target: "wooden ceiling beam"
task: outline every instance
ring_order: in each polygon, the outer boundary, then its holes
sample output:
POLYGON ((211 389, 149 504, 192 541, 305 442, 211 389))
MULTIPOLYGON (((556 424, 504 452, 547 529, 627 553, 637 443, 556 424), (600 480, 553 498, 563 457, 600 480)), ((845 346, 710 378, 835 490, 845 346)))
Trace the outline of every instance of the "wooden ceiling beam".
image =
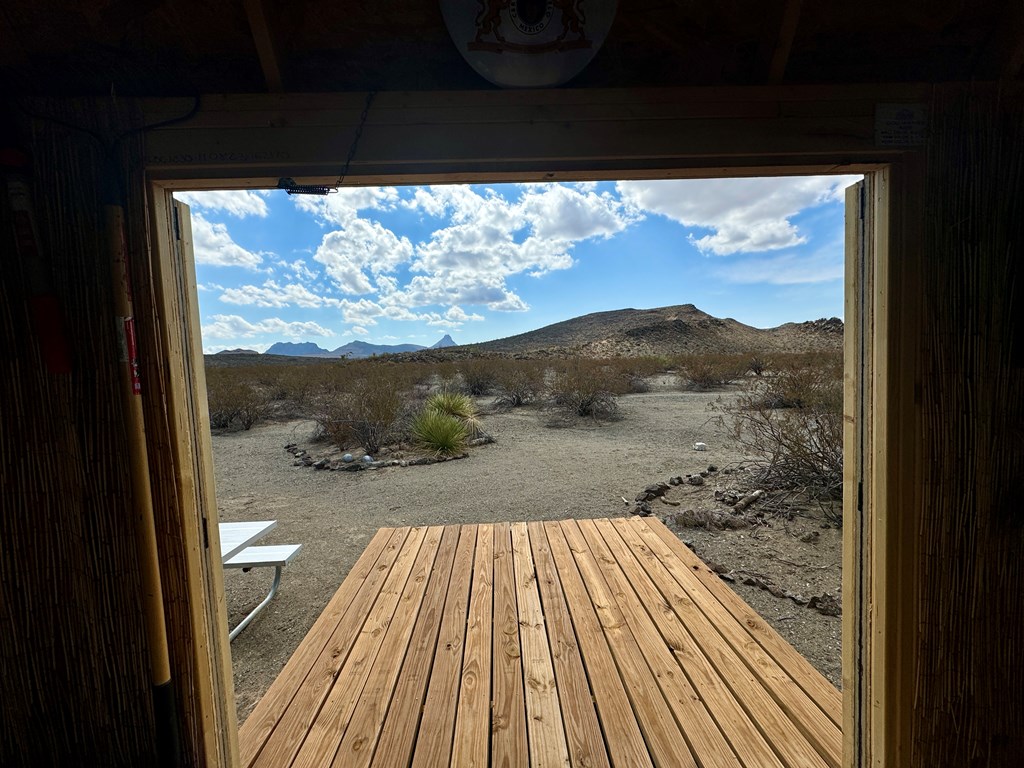
POLYGON ((271 0, 243 0, 250 27, 268 89, 272 93, 279 93, 284 91, 284 87, 278 45, 268 19, 268 5, 271 0))
POLYGON ((786 0, 775 46, 772 55, 769 67, 768 82, 772 84, 777 84, 782 82, 791 53, 793 44, 801 13, 803 0, 786 0))

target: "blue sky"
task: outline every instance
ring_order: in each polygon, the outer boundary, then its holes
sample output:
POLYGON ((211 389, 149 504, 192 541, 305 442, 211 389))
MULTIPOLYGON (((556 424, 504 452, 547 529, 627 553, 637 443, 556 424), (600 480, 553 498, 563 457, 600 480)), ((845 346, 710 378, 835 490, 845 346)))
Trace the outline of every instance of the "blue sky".
POLYGON ((859 176, 777 178, 348 188, 326 197, 289 196, 281 191, 228 191, 175 193, 191 207, 204 350, 208 353, 241 347, 262 351, 276 341, 311 341, 331 350, 355 339, 384 344, 432 344, 449 332, 458 344, 491 340, 594 311, 691 303, 713 315, 764 327, 843 314, 843 190, 859 176))

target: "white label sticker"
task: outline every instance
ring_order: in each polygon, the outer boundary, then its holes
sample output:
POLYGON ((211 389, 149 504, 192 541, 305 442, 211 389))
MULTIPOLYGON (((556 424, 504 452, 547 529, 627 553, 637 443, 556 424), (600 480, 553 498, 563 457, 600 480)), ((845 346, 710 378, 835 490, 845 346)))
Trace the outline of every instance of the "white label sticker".
POLYGON ((926 141, 927 127, 927 107, 923 104, 877 104, 875 116, 875 143, 879 146, 895 146, 902 147, 923 145, 926 141))

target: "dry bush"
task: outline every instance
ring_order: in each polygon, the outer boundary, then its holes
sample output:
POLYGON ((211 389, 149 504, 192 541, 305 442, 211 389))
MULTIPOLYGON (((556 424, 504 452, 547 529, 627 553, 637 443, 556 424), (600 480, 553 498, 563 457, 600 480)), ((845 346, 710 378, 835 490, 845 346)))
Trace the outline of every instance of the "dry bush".
POLYGON ((464 390, 468 394, 474 396, 484 396, 490 394, 497 381, 497 372, 500 366, 497 361, 489 359, 475 359, 465 361, 460 364, 459 368, 464 390))
POLYGON ((401 426, 410 410, 407 392, 399 378, 390 376, 381 367, 369 367, 361 369, 359 377, 351 381, 347 392, 336 392, 321 396, 314 417, 322 434, 341 449, 359 445, 368 453, 377 453, 382 446, 402 436, 401 426))
POLYGON ((682 387, 688 390, 706 390, 728 385, 744 377, 750 360, 744 355, 710 354, 684 356, 679 361, 679 375, 682 387))
POLYGON ((667 358, 647 356, 646 357, 624 358, 609 361, 609 365, 613 366, 622 380, 617 390, 618 394, 637 393, 644 393, 650 391, 650 379, 657 374, 665 370, 667 363, 667 358))
POLYGON ((549 389, 545 407, 557 417, 552 423, 571 421, 579 417, 587 417, 597 420, 612 420, 620 417, 615 389, 621 385, 621 379, 612 368, 598 361, 584 360, 573 360, 561 365, 556 369, 549 389))
POLYGON ((535 361, 521 360, 511 360, 497 370, 495 387, 496 395, 493 406, 500 409, 509 409, 530 404, 537 400, 543 391, 545 379, 545 369, 535 361))
POLYGON ((227 368, 207 371, 207 395, 211 429, 227 429, 237 422, 243 429, 248 430, 257 422, 264 418, 268 408, 269 400, 264 391, 252 382, 240 379, 234 369, 227 368))
POLYGON ((810 368, 788 365, 774 374, 749 381, 736 399, 727 403, 720 401, 717 407, 729 417, 736 438, 750 454, 756 457, 754 465, 760 474, 758 481, 766 490, 801 489, 816 499, 839 499, 842 495, 843 463, 843 392, 841 368, 810 368))

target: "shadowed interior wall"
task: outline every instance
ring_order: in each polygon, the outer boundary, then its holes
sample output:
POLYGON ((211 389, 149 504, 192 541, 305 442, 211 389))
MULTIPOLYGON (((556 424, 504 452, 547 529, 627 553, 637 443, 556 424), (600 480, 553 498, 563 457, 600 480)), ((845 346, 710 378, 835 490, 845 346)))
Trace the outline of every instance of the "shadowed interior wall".
POLYGON ((36 122, 23 133, 35 161, 32 182, 43 260, 16 259, 10 207, 5 194, 0 204, 0 380, 3 421, 0 436, 2 463, 0 593, 0 765, 100 765, 152 765, 154 730, 130 494, 130 479, 124 440, 110 265, 104 238, 101 187, 103 154, 98 145, 80 133, 36 122), (63 328, 70 355, 70 373, 49 373, 42 357, 39 327, 30 314, 29 299, 41 289, 40 278, 48 280, 65 318, 63 328))
POLYGON ((919 627, 913 759, 917 766, 1017 766, 1024 751, 1024 418, 1024 109, 1018 92, 997 97, 964 94, 937 111, 929 152, 921 280, 923 295, 920 408, 923 480, 918 533, 919 566, 917 617, 919 627))

